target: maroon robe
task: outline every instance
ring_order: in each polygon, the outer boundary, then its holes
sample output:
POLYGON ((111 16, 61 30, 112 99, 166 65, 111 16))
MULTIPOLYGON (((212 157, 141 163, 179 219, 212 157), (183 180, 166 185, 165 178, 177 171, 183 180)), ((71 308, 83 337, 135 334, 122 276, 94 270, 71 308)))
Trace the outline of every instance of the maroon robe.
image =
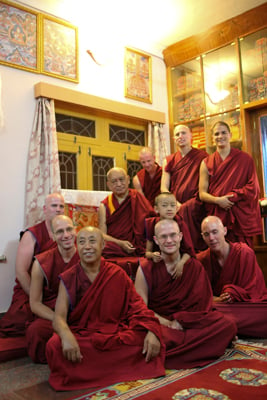
POLYGON ((210 284, 206 273, 200 262, 193 258, 185 263, 182 275, 176 279, 172 279, 171 275, 168 273, 164 262, 154 263, 148 259, 141 263, 141 267, 148 286, 148 307, 161 316, 170 320, 176 319, 182 326, 183 330, 172 329, 162 325, 163 339, 166 346, 166 360, 165 364, 166 368, 173 368, 177 369, 203 366, 213 361, 222 355, 229 344, 236 334, 236 326, 232 319, 224 317, 222 313, 212 309, 212 293, 210 284))
MULTIPOLYGON (((73 256, 69 262, 65 263, 57 247, 56 247, 38 255, 35 257, 39 264, 44 276, 43 297, 42 302, 48 307, 54 310, 59 286, 59 275, 64 271, 76 264, 80 260, 77 251, 73 256)), ((34 362, 46 363, 45 349, 47 341, 53 335, 53 330, 51 321, 41 318, 36 316, 34 321, 29 324, 26 331, 28 354, 34 362)))
POLYGON ((225 264, 221 267, 214 254, 209 249, 197 255, 198 260, 202 263, 208 274, 212 287, 213 295, 219 297, 223 292, 228 292, 231 296, 234 302, 233 304, 225 303, 215 303, 214 306, 223 313, 233 315, 236 321, 238 329, 238 334, 242 335, 258 337, 267 337, 267 291, 262 271, 258 265, 254 251, 244 243, 230 243, 230 251, 225 264))
MULTIPOLYGON (((183 237, 181 243, 181 245, 180 250, 182 254, 186 253, 193 257, 195 256, 195 253, 191 237, 187 226, 180 215, 176 213, 175 219, 179 226, 181 233, 182 231, 183 237)), ((153 236, 154 238, 154 230, 156 223, 160 221, 160 216, 155 216, 157 217, 153 217, 147 218, 145 219, 145 223, 146 239, 149 241, 153 242, 153 252, 158 251, 160 251, 158 246, 154 241, 153 236)))
POLYGON ((108 258, 116 257, 141 256, 145 254, 146 240, 145 242, 144 220, 150 215, 154 215, 155 213, 149 201, 141 194, 134 189, 129 189, 129 194, 123 202, 119 204, 114 194, 108 195, 102 202, 106 209, 106 216, 107 234, 121 240, 125 240, 131 242, 136 249, 134 253, 129 254, 125 252, 115 243, 107 241, 103 252, 103 257, 108 258))
POLYGON ((152 179, 149 174, 144 168, 137 172, 137 175, 143 192, 145 196, 149 201, 154 208, 154 203, 156 196, 160 194, 160 190, 162 173, 162 168, 157 164, 156 163, 157 166, 155 174, 152 179))
MULTIPOLYGON (((29 303, 29 297, 24 291, 17 279, 16 278, 16 282, 10 307, 0 321, 0 337, 14 337, 21 336, 25 335, 25 322, 33 320, 33 315, 30 308, 29 303)), ((50 237, 48 231, 46 227, 45 221, 25 230, 31 232, 36 241, 34 251, 34 255, 41 253, 47 250, 56 246, 56 242, 53 241, 50 237)), ((24 232, 20 235, 22 236, 24 232)))
POLYGON ((63 357, 60 337, 56 334, 49 340, 46 351, 48 363, 51 371, 49 382, 55 390, 72 390, 93 387, 106 386, 116 382, 150 378, 165 375, 164 363, 165 353, 164 345, 162 345, 160 355, 147 362, 142 352, 144 339, 149 329, 161 340, 161 331, 159 323, 153 312, 149 311, 140 296, 136 293, 133 283, 124 271, 117 266, 102 259, 99 273, 92 284, 79 263, 61 275, 61 279, 67 291, 71 310, 68 319, 68 323, 78 342, 83 356, 81 363, 72 363, 63 357))
POLYGON ((179 210, 179 213, 183 218, 189 229, 195 250, 202 250, 206 248, 206 246, 200 234, 201 230, 200 226, 202 221, 205 216, 205 210, 204 206, 200 200, 198 194, 199 174, 199 170, 201 162, 207 155, 205 151, 193 148, 183 157, 179 151, 171 155, 166 158, 167 162, 165 169, 170 175, 170 192, 174 194, 177 200, 182 204, 179 210))
POLYGON ((262 230, 259 201, 259 185, 254 162, 250 155, 235 148, 231 148, 230 154, 223 160, 217 151, 206 158, 205 161, 208 171, 209 177, 209 185, 208 192, 214 196, 223 196, 229 194, 235 194, 230 200, 235 203, 230 210, 226 210, 212 203, 205 203, 207 215, 216 215, 221 219, 228 230, 227 238, 231 241, 244 241, 250 244, 251 239, 246 240, 246 237, 250 238, 255 235, 261 234, 262 230))

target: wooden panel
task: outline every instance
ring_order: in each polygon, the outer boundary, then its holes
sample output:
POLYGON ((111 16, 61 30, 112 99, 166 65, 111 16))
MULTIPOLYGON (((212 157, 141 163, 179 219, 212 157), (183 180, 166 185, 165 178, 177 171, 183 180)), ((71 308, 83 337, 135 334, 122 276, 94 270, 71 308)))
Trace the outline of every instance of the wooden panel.
POLYGON ((176 43, 168 47, 163 51, 164 61, 168 67, 173 67, 185 62, 196 57, 205 52, 221 47, 234 41, 238 37, 254 32, 254 31, 262 29, 267 26, 267 3, 264 4, 217 25, 206 31, 197 35, 192 36, 176 43))
POLYGON ((84 107, 88 107, 92 110, 93 109, 106 113, 112 114, 113 116, 118 115, 123 115, 128 117, 146 121, 158 122, 163 124, 166 123, 166 118, 165 113, 132 105, 126 103, 122 103, 108 99, 102 98, 85 93, 42 82, 40 82, 34 85, 34 94, 36 99, 41 96, 53 99, 56 101, 63 102, 84 107))

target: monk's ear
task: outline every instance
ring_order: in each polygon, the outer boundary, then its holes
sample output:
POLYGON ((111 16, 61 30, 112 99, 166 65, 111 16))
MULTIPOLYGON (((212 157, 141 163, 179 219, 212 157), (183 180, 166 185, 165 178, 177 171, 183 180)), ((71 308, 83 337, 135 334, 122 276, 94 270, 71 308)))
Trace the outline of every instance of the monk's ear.
POLYGON ((159 243, 156 236, 154 234, 153 238, 156 244, 159 245, 159 243))
POLYGON ((158 213, 158 209, 157 205, 154 205, 154 209, 156 213, 158 213))
POLYGON ((224 226, 224 236, 228 235, 227 234, 227 227, 224 226))

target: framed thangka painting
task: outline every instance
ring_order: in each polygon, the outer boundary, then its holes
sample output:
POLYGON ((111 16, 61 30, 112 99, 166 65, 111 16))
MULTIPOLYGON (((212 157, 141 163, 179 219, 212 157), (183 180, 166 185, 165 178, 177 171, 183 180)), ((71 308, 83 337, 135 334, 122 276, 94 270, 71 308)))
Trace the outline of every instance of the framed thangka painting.
POLYGON ((78 72, 78 28, 66 22, 55 18, 46 16, 42 16, 42 48, 41 73, 63 79, 69 80, 77 83, 79 79, 78 72))
POLYGON ((39 60, 38 56, 39 50, 39 42, 38 38, 39 24, 39 18, 38 14, 31 10, 8 1, 0 1, 0 26, 0 63, 3 64, 33 72, 39 72, 39 60))
POLYGON ((135 50, 126 47, 125 52, 125 97, 149 103, 152 103, 152 87, 151 64, 151 56, 135 50))

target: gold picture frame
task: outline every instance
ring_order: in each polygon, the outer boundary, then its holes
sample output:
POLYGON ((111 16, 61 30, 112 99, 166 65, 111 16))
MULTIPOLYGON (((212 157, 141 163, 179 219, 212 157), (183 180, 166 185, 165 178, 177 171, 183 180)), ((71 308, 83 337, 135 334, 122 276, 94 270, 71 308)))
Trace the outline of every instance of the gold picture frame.
POLYGON ((152 79, 151 56, 147 54, 141 52, 130 48, 125 48, 125 97, 144 102, 148 103, 152 103, 152 79))
POLYGON ((1 64, 21 69, 32 72, 40 73, 39 56, 40 50, 39 33, 39 14, 31 9, 24 7, 8 1, 0 1, 1 29, 0 65, 1 64))
POLYGON ((77 83, 79 82, 78 53, 78 28, 69 23, 54 17, 49 17, 45 15, 42 15, 41 23, 42 29, 42 33, 41 64, 41 73, 47 75, 71 81, 77 83))

